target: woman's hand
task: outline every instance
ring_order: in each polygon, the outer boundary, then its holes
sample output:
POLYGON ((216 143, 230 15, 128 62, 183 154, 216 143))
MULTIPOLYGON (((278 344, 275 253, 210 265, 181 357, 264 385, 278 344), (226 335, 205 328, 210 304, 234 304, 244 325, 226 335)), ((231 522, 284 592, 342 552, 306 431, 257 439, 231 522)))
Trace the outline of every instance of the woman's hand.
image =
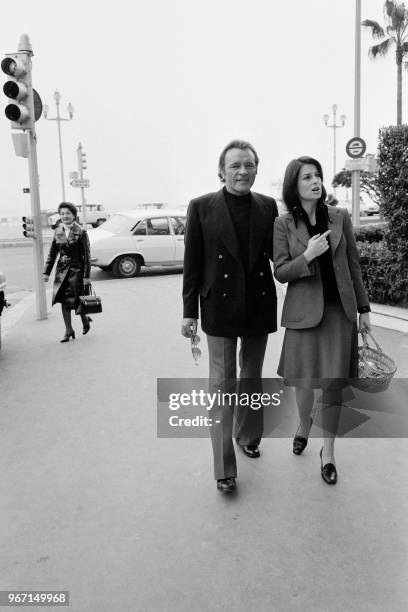
POLYGON ((322 234, 318 234, 310 238, 308 242, 308 245, 304 253, 303 253, 308 263, 326 251, 329 247, 328 241, 326 237, 331 233, 331 230, 328 230, 322 234))
POLYGON ((369 313, 361 313, 359 316, 359 333, 363 330, 368 331, 366 332, 371 332, 371 326, 369 313))
POLYGON ((86 286, 91 284, 91 282, 89 278, 84 278, 83 280, 83 284, 86 286))

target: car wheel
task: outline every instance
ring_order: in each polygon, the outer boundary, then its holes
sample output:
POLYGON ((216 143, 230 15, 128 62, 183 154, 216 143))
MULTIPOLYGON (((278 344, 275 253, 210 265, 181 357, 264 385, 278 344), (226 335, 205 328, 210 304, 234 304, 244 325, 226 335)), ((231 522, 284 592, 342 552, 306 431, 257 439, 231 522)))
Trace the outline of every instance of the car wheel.
POLYGON ((118 277, 130 278, 136 276, 140 271, 141 266, 139 258, 129 255, 124 255, 117 258, 112 266, 113 274, 118 277))

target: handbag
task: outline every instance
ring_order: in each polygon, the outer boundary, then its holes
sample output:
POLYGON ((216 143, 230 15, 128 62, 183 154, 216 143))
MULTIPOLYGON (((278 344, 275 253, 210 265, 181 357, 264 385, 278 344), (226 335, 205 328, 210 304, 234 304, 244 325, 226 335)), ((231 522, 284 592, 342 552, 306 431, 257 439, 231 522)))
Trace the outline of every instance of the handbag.
POLYGON ((363 341, 363 345, 358 348, 358 376, 357 387, 363 391, 374 392, 379 392, 387 389, 392 378, 397 370, 397 366, 393 359, 385 354, 370 332, 363 329, 361 333, 363 341), (369 347, 367 338, 367 334, 375 344, 376 348, 369 347))
POLYGON ((76 310, 76 314, 94 314, 102 312, 102 304, 101 297, 95 295, 95 291, 90 283, 88 286, 88 294, 79 296, 78 301, 78 305, 76 310))

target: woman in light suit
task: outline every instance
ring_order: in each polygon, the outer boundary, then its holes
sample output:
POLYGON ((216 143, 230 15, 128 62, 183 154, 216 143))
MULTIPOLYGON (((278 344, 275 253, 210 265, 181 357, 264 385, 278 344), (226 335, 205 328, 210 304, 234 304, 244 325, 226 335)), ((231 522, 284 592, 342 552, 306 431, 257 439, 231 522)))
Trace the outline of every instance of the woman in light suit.
POLYGON ((291 161, 286 169, 283 186, 283 197, 288 213, 275 220, 274 233, 274 274, 277 280, 288 285, 282 313, 282 324, 286 329, 278 371, 288 386, 295 386, 300 423, 293 442, 293 452, 298 455, 305 449, 312 424, 311 414, 314 401, 314 387, 323 389, 323 414, 324 444, 320 452, 322 479, 329 484, 336 484, 337 474, 334 457, 334 444, 341 404, 342 388, 347 386, 349 379, 358 376, 358 350, 357 311, 359 314, 359 331, 363 328, 370 330, 369 301, 362 280, 358 253, 348 211, 325 204, 326 195, 321 164, 311 157, 301 157, 291 161))

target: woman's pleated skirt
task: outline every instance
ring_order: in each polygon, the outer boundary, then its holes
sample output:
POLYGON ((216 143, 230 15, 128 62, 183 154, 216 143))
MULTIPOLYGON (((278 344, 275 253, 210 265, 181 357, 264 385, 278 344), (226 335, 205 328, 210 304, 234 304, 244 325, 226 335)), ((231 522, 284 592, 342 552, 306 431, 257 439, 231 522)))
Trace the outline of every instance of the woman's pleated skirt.
POLYGON ((356 322, 351 322, 345 314, 340 303, 325 303, 322 320, 316 327, 301 329, 286 329, 278 370, 278 374, 283 377, 286 385, 305 388, 341 388, 350 384, 350 379, 358 377, 358 335, 356 322))

